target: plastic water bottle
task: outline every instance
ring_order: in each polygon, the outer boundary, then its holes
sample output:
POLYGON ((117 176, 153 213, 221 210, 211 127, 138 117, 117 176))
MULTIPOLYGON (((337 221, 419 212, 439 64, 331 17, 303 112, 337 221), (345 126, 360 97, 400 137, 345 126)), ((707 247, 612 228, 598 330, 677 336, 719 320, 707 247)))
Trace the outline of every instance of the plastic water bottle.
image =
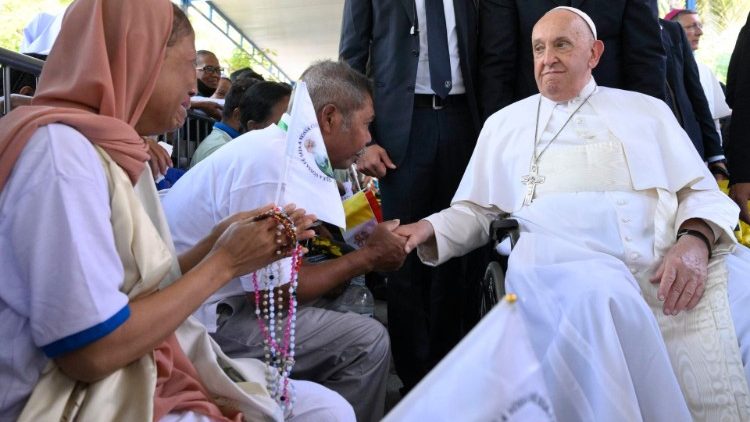
POLYGON ((374 311, 374 298, 371 292, 365 284, 365 276, 361 275, 353 278, 350 284, 344 292, 336 301, 335 309, 342 312, 348 311, 360 314, 369 317, 373 317, 374 311))

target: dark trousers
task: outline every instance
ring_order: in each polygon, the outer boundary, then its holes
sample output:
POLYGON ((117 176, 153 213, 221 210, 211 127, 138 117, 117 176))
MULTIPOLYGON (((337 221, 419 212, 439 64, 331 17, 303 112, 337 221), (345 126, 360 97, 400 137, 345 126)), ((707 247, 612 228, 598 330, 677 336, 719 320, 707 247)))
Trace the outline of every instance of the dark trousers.
MULTIPOLYGON (((413 251, 399 271, 389 274, 387 286, 388 312, 388 326, 396 370, 404 385, 403 393, 414 387, 429 370, 456 345, 464 333, 463 312, 466 284, 464 280, 461 259, 454 259, 436 268, 423 265, 413 251)), ((462 177, 476 141, 476 135, 468 108, 463 102, 438 110, 427 108, 415 108, 412 118, 412 126, 406 157, 396 170, 390 171, 380 182, 384 219, 400 219, 402 224, 408 224, 448 207, 462 177)))

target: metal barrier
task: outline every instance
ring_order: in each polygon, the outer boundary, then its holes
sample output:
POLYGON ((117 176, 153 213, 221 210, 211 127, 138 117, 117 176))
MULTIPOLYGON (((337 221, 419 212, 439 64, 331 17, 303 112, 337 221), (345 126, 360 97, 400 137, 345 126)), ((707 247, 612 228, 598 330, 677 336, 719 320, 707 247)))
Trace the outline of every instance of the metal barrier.
POLYGON ((38 59, 11 51, 0 47, 0 65, 2 65, 2 91, 4 95, 3 100, 3 106, 0 112, 0 116, 4 115, 6 111, 12 110, 11 97, 11 69, 31 74, 38 78, 41 72, 44 62, 38 59))
MULTIPOLYGON (((214 123, 213 119, 200 113, 189 111, 185 124, 174 132, 159 135, 158 139, 173 145, 173 160, 176 168, 187 169, 198 144, 211 132, 214 123)), ((38 78, 42 70, 44 61, 5 49, 0 47, 0 64, 2 71, 2 91, 4 95, 3 102, 4 107, 0 111, 0 118, 4 115, 6 110, 10 111, 12 107, 11 98, 11 69, 31 74, 38 78)))
POLYGON ((159 140, 167 142, 173 146, 173 150, 172 157, 175 168, 188 170, 193 155, 198 145, 213 130, 214 119, 206 116, 201 113, 197 113, 192 111, 188 111, 188 116, 184 125, 180 128, 173 132, 167 133, 159 136, 159 140))

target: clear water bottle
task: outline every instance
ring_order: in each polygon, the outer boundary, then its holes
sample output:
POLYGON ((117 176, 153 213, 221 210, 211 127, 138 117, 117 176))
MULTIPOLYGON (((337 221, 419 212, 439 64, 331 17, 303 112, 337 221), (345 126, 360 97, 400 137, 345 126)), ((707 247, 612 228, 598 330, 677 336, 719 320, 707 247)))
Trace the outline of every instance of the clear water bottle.
POLYGON ((350 284, 341 296, 336 299, 335 309, 342 312, 348 311, 360 314, 369 317, 373 317, 374 311, 374 298, 371 292, 365 284, 365 276, 361 275, 353 278, 350 284))

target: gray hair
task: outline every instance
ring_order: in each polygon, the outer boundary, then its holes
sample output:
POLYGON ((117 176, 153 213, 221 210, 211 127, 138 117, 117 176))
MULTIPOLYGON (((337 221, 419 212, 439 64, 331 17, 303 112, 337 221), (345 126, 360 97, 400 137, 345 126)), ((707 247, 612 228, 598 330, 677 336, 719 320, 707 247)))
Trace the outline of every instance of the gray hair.
POLYGON ((306 84, 317 115, 326 104, 333 104, 342 114, 347 127, 351 116, 354 111, 362 109, 367 101, 372 99, 373 93, 372 83, 367 77, 352 68, 347 63, 324 60, 316 62, 306 69, 300 77, 306 84))

